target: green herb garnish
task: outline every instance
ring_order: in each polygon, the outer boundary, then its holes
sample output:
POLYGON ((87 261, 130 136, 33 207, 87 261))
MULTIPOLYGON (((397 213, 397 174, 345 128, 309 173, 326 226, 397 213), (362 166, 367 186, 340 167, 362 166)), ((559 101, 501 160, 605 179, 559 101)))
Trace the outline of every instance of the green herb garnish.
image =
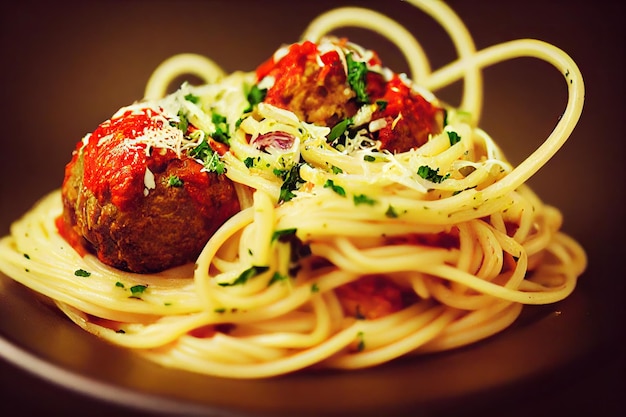
POLYGON ((246 283, 250 279, 265 272, 270 268, 267 266, 252 266, 241 273, 238 278, 231 283, 219 283, 218 285, 225 287, 230 286, 242 285, 246 283))
POLYGON ((447 133, 449 140, 450 146, 452 146, 459 142, 461 139, 461 138, 456 132, 452 131, 447 131, 447 133))
POLYGON ((133 298, 140 298, 140 296, 144 293, 147 288, 147 285, 135 285, 131 287, 130 286, 131 296, 133 298))
POLYGON ((332 127, 330 132, 327 137, 327 141, 328 143, 332 142, 344 134, 353 123, 353 118, 346 118, 341 121, 332 127))
POLYGON ((295 195, 293 191, 297 190, 304 182, 300 176, 300 167, 305 163, 298 163, 293 166, 287 170, 274 170, 274 173, 283 180, 280 191, 279 202, 285 202, 291 200, 295 195))
POLYGON ((282 274, 278 272, 275 272, 269 282, 268 285, 269 286, 273 285, 274 283, 287 280, 288 278, 287 276, 282 274))
POLYGON ((210 136, 215 140, 222 143, 227 144, 229 143, 230 136, 229 129, 226 117, 217 113, 212 113, 212 121, 215 126, 215 132, 210 136))
POLYGON ((188 94, 184 96, 184 99, 191 102, 195 104, 198 104, 200 101, 200 97, 191 93, 188 93, 188 94))
POLYGON ((352 53, 345 54, 347 67, 347 77, 348 83, 352 89, 356 94, 357 104, 367 104, 371 101, 366 91, 366 82, 367 66, 365 62, 355 61, 352 56, 352 53))
POLYGON ((167 181, 167 186, 170 187, 182 187, 183 185, 183 181, 178 177, 174 175, 170 175, 167 181))
POLYGON ((297 228, 291 228, 287 229, 275 230, 272 236, 271 241, 279 240, 280 241, 288 241, 292 238, 291 237, 295 235, 297 231, 297 228))
POLYGON ((425 179, 434 183, 440 183, 449 177, 449 173, 444 176, 438 174, 438 168, 434 170, 425 165, 419 167, 417 173, 421 178, 425 179))
POLYGON ((210 172, 215 172, 218 174, 223 174, 225 171, 225 167, 223 162, 220 158, 218 154, 213 150, 204 138, 201 143, 189 151, 190 156, 197 159, 201 161, 206 169, 210 172))
POLYGON ((358 194, 360 195, 355 195, 353 196, 353 200, 355 205, 359 205, 363 204, 372 205, 376 204, 376 200, 373 199, 363 194, 358 194))
POLYGON ((79 269, 74 272, 75 277, 76 276, 83 277, 87 277, 91 276, 91 273, 83 269, 79 269))
POLYGON ((393 218, 397 218, 398 216, 398 215, 394 207, 390 205, 389 206, 386 212, 385 213, 386 217, 393 218))
POLYGON ((247 99, 250 105, 244 110, 244 114, 249 112, 252 111, 253 107, 258 104, 262 102, 265 98, 267 93, 267 89, 260 89, 255 83, 251 88, 247 95, 247 99))
POLYGON ((336 185, 332 179, 328 179, 324 184, 324 188, 329 188, 333 190, 334 192, 343 197, 345 197, 346 193, 343 187, 336 185))
POLYGON ((251 157, 248 157, 244 159, 244 165, 248 168, 250 168, 254 166, 255 162, 255 158, 251 157))
POLYGON ((187 115, 181 110, 179 110, 177 114, 179 120, 178 122, 172 121, 170 121, 170 125, 179 129, 185 134, 187 132, 189 123, 188 120, 187 115))

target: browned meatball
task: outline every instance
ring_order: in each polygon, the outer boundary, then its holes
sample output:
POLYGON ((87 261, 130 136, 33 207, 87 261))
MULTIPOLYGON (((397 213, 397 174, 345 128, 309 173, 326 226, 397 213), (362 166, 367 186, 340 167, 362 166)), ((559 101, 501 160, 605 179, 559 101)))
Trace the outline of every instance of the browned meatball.
POLYGON ((140 273, 155 272, 194 261, 210 237, 222 223, 240 209, 233 183, 226 177, 213 172, 205 172, 202 165, 185 154, 178 155, 170 149, 152 147, 147 155, 146 146, 132 140, 147 130, 156 131, 164 126, 148 112, 142 114, 129 114, 106 122, 99 126, 86 143, 80 142, 67 168, 62 190, 64 210, 61 231, 76 248, 81 250, 80 244, 89 251, 94 252, 102 262, 120 269, 140 273))
POLYGON ((422 145, 427 141, 430 135, 439 133, 443 127, 444 112, 442 108, 430 102, 410 88, 399 74, 387 74, 386 78, 380 73, 367 69, 383 65, 374 52, 367 63, 352 61, 351 52, 345 52, 345 40, 338 40, 334 48, 320 52, 317 45, 308 41, 292 44, 278 60, 272 58, 257 68, 256 74, 259 82, 270 76, 273 82, 266 95, 264 102, 293 112, 301 119, 307 122, 332 127, 343 120, 354 116, 360 106, 367 103, 377 105, 371 120, 380 119, 385 121, 384 126, 371 134, 373 138, 380 141, 380 148, 396 153, 404 152, 422 145))
POLYGON ((420 146, 427 142, 430 136, 439 133, 443 129, 444 113, 442 108, 432 104, 423 97, 415 92, 396 74, 390 80, 386 81, 379 74, 369 73, 367 77, 367 92, 373 100, 380 104, 371 119, 383 119, 387 122, 380 130, 374 133, 374 137, 381 142, 381 149, 386 149, 394 153, 401 153, 420 146))
POLYGON ((271 60, 260 67, 257 71, 258 77, 272 76, 275 80, 274 85, 268 91, 264 101, 269 104, 292 111, 303 121, 320 125, 333 126, 344 118, 353 116, 358 108, 354 99, 355 93, 349 88, 344 68, 337 52, 333 51, 328 52, 317 58, 318 51, 316 45, 310 42, 290 45, 289 53, 278 62, 271 60), (319 66, 320 60, 325 65, 319 66))

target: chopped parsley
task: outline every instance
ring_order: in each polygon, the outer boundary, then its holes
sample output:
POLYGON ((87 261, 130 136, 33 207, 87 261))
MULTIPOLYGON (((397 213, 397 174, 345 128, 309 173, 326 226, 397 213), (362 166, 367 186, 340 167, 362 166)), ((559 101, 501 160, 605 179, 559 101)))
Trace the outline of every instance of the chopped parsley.
POLYGON ((278 272, 275 272, 269 282, 268 285, 269 286, 273 285, 274 283, 287 280, 288 278, 287 276, 278 272))
POLYGON ((91 273, 83 269, 77 269, 74 273, 75 276, 83 277, 87 277, 91 276, 91 273))
POLYGON ((461 138, 456 132, 452 131, 447 131, 447 133, 449 140, 450 146, 452 146, 459 142, 461 139, 461 138))
POLYGON ((452 195, 453 195, 453 196, 458 194, 464 191, 472 189, 477 187, 475 184, 474 186, 466 188, 462 190, 458 190, 454 191, 452 195))
POLYGON ((121 288, 125 288, 124 284, 122 282, 118 281, 115 284, 116 287, 121 288))
POLYGON ((331 128, 331 130, 327 137, 327 142, 330 143, 334 141, 343 135, 347 131, 349 127, 353 125, 353 118, 346 118, 339 122, 331 128))
POLYGON ((384 111, 386 108, 388 104, 389 103, 385 100, 377 100, 376 103, 377 106, 380 111, 384 111))
POLYGON ((353 200, 355 205, 362 205, 360 204, 372 205, 376 204, 376 200, 373 199, 363 194, 358 194, 360 195, 355 195, 353 196, 353 200))
POLYGON ((225 144, 229 144, 230 135, 227 121, 226 117, 217 113, 212 113, 212 121, 215 126, 215 132, 211 136, 217 141, 225 144))
POLYGON ((255 159, 259 159, 261 158, 246 157, 243 162, 246 167, 249 168, 253 167, 255 164, 255 159))
POLYGON ((258 104, 262 102, 265 98, 267 93, 267 89, 260 89, 255 83, 251 88, 247 95, 247 99, 249 103, 249 107, 244 110, 244 114, 249 112, 252 111, 253 107, 258 104))
POLYGON ((320 291, 319 287, 317 283, 313 283, 311 286, 311 291, 312 293, 316 293, 320 291))
POLYGON ((366 90, 366 82, 367 66, 365 62, 359 61, 355 61, 352 56, 352 53, 345 54, 347 67, 347 77, 348 83, 352 89, 356 94, 357 104, 367 104, 371 102, 366 90))
POLYGON ((179 129, 185 134, 187 132, 189 123, 188 120, 186 113, 181 110, 179 110, 177 114, 179 120, 178 122, 172 121, 170 121, 170 125, 179 129))
POLYGON ((280 240, 278 241, 288 242, 291 238, 293 235, 294 237, 297 231, 297 228, 291 228, 287 229, 275 230, 272 236, 271 241, 280 240))
POLYGON ((279 202, 285 202, 291 200, 295 195, 293 191, 297 190, 304 182, 300 176, 300 167, 305 163, 298 163, 293 166, 287 170, 275 170, 274 173, 283 180, 280 191, 279 202))
POLYGON ((23 254, 24 258, 29 259, 30 259, 30 255, 26 253, 23 254))
POLYGON ((398 216, 398 214, 393 206, 389 205, 389 206, 386 212, 385 213, 386 217, 391 218, 397 218, 398 216))
POLYGON ((343 197, 345 197, 346 193, 343 187, 336 185, 332 179, 328 179, 324 184, 324 188, 329 188, 333 190, 334 192, 343 197))
MULTIPOLYGON (((309 245, 304 243, 297 235, 297 228, 290 228, 288 229, 276 230, 272 236, 272 241, 278 240, 280 242, 289 244, 290 250, 290 256, 288 270, 289 276, 295 277, 301 267, 300 260, 311 255, 311 249, 309 245)), ((273 277, 271 281, 275 281, 278 277, 273 277)))
POLYGON ((184 99, 191 102, 195 104, 198 104, 200 101, 200 97, 195 95, 191 93, 188 93, 188 94, 184 96, 184 99))
POLYGON ((202 142, 192 149, 190 150, 189 155, 201 161, 206 169, 210 172, 215 172, 218 174, 223 174, 225 171, 225 167, 223 162, 220 158, 218 154, 213 150, 205 139, 203 139, 202 142))
POLYGON ((131 287, 130 288, 131 294, 131 298, 140 298, 147 288, 147 285, 135 285, 131 287))
POLYGON ((254 266, 247 269, 240 274, 238 278, 231 283, 219 283, 218 285, 225 287, 230 286, 242 285, 246 283, 250 279, 265 272, 270 268, 267 266, 254 266))
POLYGON ((331 172, 334 174, 338 174, 343 173, 343 170, 340 168, 333 165, 331 168, 331 172))
POLYGON ((449 173, 444 176, 438 174, 438 168, 434 170, 428 166, 424 165, 419 167, 417 173, 421 178, 425 179, 434 183, 440 183, 449 177, 449 173))
POLYGON ((376 161, 376 157, 372 155, 364 155, 363 159, 367 162, 374 162, 376 161))
POLYGON ((167 186, 170 187, 181 187, 183 186, 183 182, 179 177, 174 175, 170 175, 167 181, 167 186))

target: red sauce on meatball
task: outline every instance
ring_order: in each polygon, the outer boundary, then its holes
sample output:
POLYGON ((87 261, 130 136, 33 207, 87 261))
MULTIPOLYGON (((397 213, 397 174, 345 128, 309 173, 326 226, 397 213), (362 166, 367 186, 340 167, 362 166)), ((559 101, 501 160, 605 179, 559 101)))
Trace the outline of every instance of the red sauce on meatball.
MULTIPOLYGON (((93 132, 83 150, 84 154, 84 170, 83 185, 92 192, 101 203, 110 196, 110 201, 122 210, 128 210, 136 199, 143 196, 144 182, 144 177, 148 163, 148 155, 146 155, 146 145, 132 140, 143 135, 147 129, 161 129, 162 120, 151 117, 151 112, 133 113, 129 111, 120 117, 108 120, 102 124, 93 132)), ((170 158, 174 158, 173 153, 170 158)))
POLYGON ((381 143, 381 149, 386 149, 392 152, 405 152, 413 148, 418 147, 427 142, 430 135, 440 132, 443 118, 443 110, 429 102, 423 97, 415 92, 396 74, 388 81, 384 81, 378 73, 369 72, 367 79, 368 92, 373 102, 380 101, 386 103, 371 115, 373 120, 381 118, 386 120, 386 125, 376 133, 376 137, 381 143))
MULTIPOLYGON (((321 53, 316 44, 309 41, 289 45, 288 52, 277 61, 273 57, 258 67, 256 73, 257 81, 269 76, 274 77, 274 84, 268 89, 264 102, 293 112, 300 118, 310 123, 325 125, 331 127, 345 118, 354 116, 359 107, 347 81, 344 64, 338 52, 334 50, 321 53)), ((385 127, 373 133, 373 137, 381 142, 380 148, 395 152, 404 152, 423 145, 431 135, 441 131, 443 119, 443 109, 431 103, 413 90, 395 73, 390 80, 385 80, 380 73, 373 71, 366 71, 366 90, 371 103, 377 102, 382 103, 372 116, 372 120, 383 118, 386 122, 385 127)), ((367 64, 371 66, 381 65, 381 61, 374 53, 367 64)), ((339 40, 337 46, 345 46, 345 40, 339 40)))
POLYGON ((173 148, 184 134, 157 110, 146 108, 130 110, 103 123, 84 141, 79 142, 71 160, 66 167, 62 191, 64 210, 61 219, 56 222, 59 233, 80 253, 93 252, 106 264, 134 272, 156 272, 194 260, 215 231, 231 216, 240 209, 234 185, 226 176, 204 170, 204 165, 185 153, 177 154, 173 148))

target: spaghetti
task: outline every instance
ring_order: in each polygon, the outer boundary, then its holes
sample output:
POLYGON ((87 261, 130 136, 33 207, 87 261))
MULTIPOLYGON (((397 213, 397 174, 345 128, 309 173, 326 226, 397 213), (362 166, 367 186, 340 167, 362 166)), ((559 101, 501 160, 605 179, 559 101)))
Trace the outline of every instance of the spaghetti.
MULTIPOLYGON (((583 80, 575 63, 561 49, 537 40, 516 40, 477 51, 462 21, 440 1, 416 0, 409 2, 428 13, 444 27, 454 43, 460 59, 434 72, 419 43, 398 23, 377 12, 358 8, 339 8, 319 16, 306 30, 297 46, 314 45, 321 61, 322 52, 335 51, 344 62, 354 57, 390 79, 389 70, 378 66, 368 50, 328 35, 341 26, 361 26, 378 31, 398 45, 409 63, 411 75, 397 78, 429 103, 439 104, 431 92, 463 78, 464 88, 460 109, 445 108, 443 129, 432 132, 421 146, 395 152, 381 149, 372 133, 401 124, 402 113, 393 120, 373 117, 384 103, 363 103, 355 114, 333 125, 305 122, 293 112, 263 100, 251 103, 251 89, 270 90, 279 79, 254 73, 224 74, 211 59, 189 54, 174 56, 156 70, 146 86, 145 99, 121 112, 157 106, 175 119, 183 108, 189 123, 208 136, 217 131, 211 112, 222 115, 230 133, 228 151, 218 156, 227 176, 235 185, 241 208, 212 235, 195 262, 151 274, 128 273, 105 264, 90 254, 80 254, 58 233, 56 221, 63 212, 60 190, 52 192, 11 226, 11 234, 0 241, 1 272, 49 298, 77 325, 109 342, 132 349, 161 364, 203 374, 234 378, 264 378, 313 367, 349 369, 371 367, 405 355, 453 349, 491 336, 512 325, 525 305, 555 303, 569 296, 586 266, 586 255, 578 243, 560 231, 562 217, 558 209, 544 204, 524 183, 552 157, 569 137, 581 113, 584 96, 583 80), (565 76, 569 95, 564 113, 548 139, 519 165, 513 168, 488 134, 477 127, 482 103, 481 68, 517 57, 533 57, 547 61, 565 76), (178 75, 193 73, 207 81, 200 86, 183 85, 176 93, 166 94, 168 86, 178 75)), ((183 142, 158 144, 179 153, 198 145, 205 136, 201 133, 183 142)), ((286 46, 275 53, 272 62, 277 63, 290 52, 286 46)))

